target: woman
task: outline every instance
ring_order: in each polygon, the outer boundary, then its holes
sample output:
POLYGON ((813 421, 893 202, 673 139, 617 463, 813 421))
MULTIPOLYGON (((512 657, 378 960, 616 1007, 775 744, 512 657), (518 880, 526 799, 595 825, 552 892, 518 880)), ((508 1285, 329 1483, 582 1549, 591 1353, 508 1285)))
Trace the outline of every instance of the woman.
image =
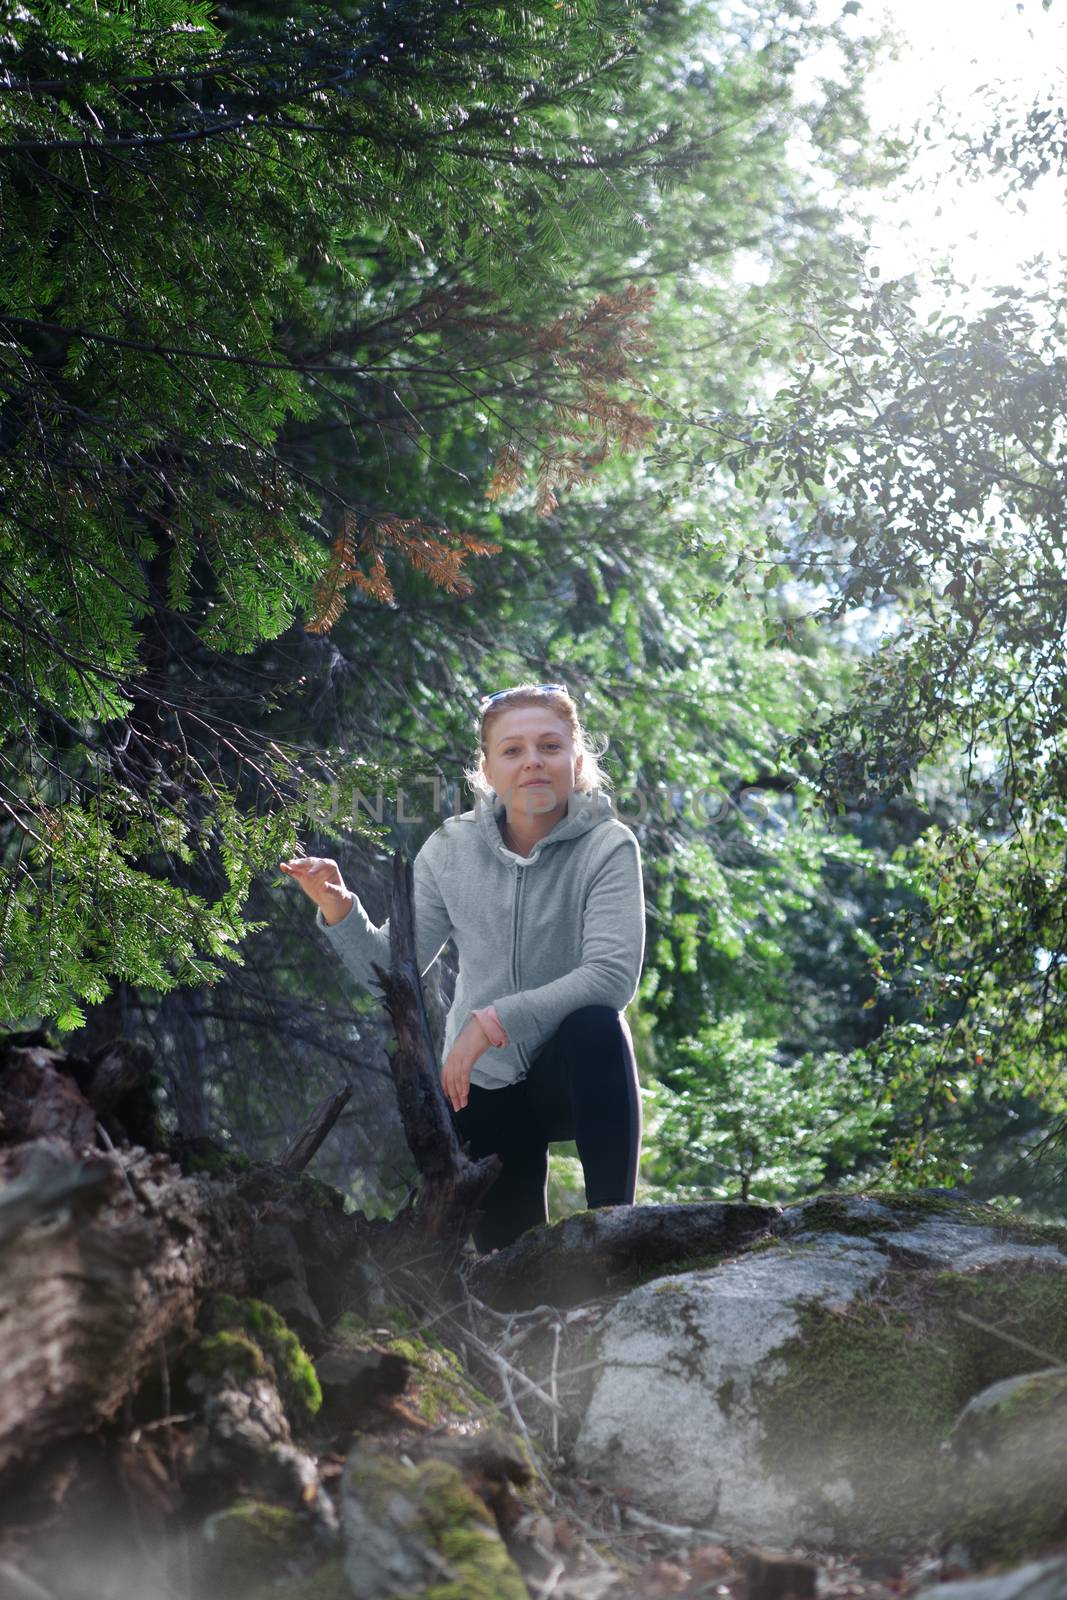
MULTIPOLYGON (((644 904, 639 842, 601 793, 605 780, 564 685, 522 685, 483 698, 478 763, 466 775, 476 790, 475 808, 445 822, 421 847, 413 868, 418 966, 425 974, 452 937, 460 957, 455 995, 446 1024, 441 1080, 459 1133, 475 1159, 495 1151, 503 1164, 473 1231, 482 1252, 505 1245, 547 1217, 548 1144, 574 1138, 582 1162, 589 1207, 633 1203, 641 1134, 640 1104, 632 1039, 623 1011, 637 993, 644 951, 644 904)), ((389 965, 389 922, 376 929, 331 859, 301 858, 280 864, 317 904, 315 923, 362 985, 374 984, 373 963, 389 965)))

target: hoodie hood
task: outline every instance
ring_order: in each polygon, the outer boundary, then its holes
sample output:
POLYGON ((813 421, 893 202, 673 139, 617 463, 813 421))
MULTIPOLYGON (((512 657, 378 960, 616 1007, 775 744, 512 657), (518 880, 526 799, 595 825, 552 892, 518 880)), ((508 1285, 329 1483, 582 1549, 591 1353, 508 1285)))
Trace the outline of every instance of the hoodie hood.
POLYGON ((494 791, 489 799, 477 798, 472 812, 486 845, 493 853, 526 866, 535 864, 549 846, 586 834, 617 816, 610 798, 599 790, 585 791, 575 789, 569 794, 567 812, 544 838, 537 842, 528 856, 523 856, 509 849, 504 842, 501 829, 506 819, 506 806, 494 791))

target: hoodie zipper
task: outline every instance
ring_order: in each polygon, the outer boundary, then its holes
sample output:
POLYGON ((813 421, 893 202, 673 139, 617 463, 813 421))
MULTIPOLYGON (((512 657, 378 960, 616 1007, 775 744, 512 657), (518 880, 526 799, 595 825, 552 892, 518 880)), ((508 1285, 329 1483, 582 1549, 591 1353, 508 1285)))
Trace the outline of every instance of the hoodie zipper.
MULTIPOLYGON (((518 960, 520 915, 526 875, 526 870, 515 864, 516 883, 513 907, 512 944, 512 971, 513 993, 519 992, 520 982, 519 959, 518 960)), ((529 1073, 530 1061, 524 1048, 518 1041, 515 1047, 525 1072, 529 1073)))

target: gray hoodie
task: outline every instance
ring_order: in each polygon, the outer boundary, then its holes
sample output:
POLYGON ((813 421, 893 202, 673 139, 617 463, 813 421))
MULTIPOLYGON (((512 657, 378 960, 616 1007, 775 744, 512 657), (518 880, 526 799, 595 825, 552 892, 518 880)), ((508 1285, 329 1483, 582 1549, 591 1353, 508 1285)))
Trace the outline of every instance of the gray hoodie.
MULTIPOLYGON (((422 975, 435 963, 448 939, 454 939, 459 959, 455 996, 446 1021, 444 1056, 475 1010, 493 1003, 510 1044, 488 1049, 474 1065, 470 1081, 484 1088, 498 1088, 525 1078, 533 1058, 571 1011, 594 1003, 622 1011, 637 993, 644 952, 645 922, 640 848, 634 832, 616 816, 606 795, 573 791, 567 813, 525 858, 506 847, 499 829, 506 810, 497 795, 446 821, 424 842, 413 864, 417 962, 422 975)), ((357 897, 344 919, 330 926, 316 908, 315 923, 363 988, 377 985, 372 963, 389 967, 389 921, 375 928, 357 897)))

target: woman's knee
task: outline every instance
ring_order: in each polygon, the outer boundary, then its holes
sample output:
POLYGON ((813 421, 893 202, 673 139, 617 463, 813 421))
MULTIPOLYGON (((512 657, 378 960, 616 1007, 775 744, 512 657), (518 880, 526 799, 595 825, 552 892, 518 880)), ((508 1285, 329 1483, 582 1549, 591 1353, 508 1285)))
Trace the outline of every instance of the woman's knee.
POLYGON ((625 1018, 619 1011, 607 1006, 591 1005, 574 1010, 564 1019, 560 1029, 560 1043, 568 1068, 572 1094, 585 1092, 586 1086, 601 1092, 608 1082, 625 1084, 628 1097, 636 1093, 637 1070, 632 1040, 625 1018))
POLYGON ((610 1006, 591 1004, 570 1012, 559 1025, 558 1032, 568 1037, 578 1037, 583 1039, 609 1037, 621 1033, 621 1013, 610 1006))

